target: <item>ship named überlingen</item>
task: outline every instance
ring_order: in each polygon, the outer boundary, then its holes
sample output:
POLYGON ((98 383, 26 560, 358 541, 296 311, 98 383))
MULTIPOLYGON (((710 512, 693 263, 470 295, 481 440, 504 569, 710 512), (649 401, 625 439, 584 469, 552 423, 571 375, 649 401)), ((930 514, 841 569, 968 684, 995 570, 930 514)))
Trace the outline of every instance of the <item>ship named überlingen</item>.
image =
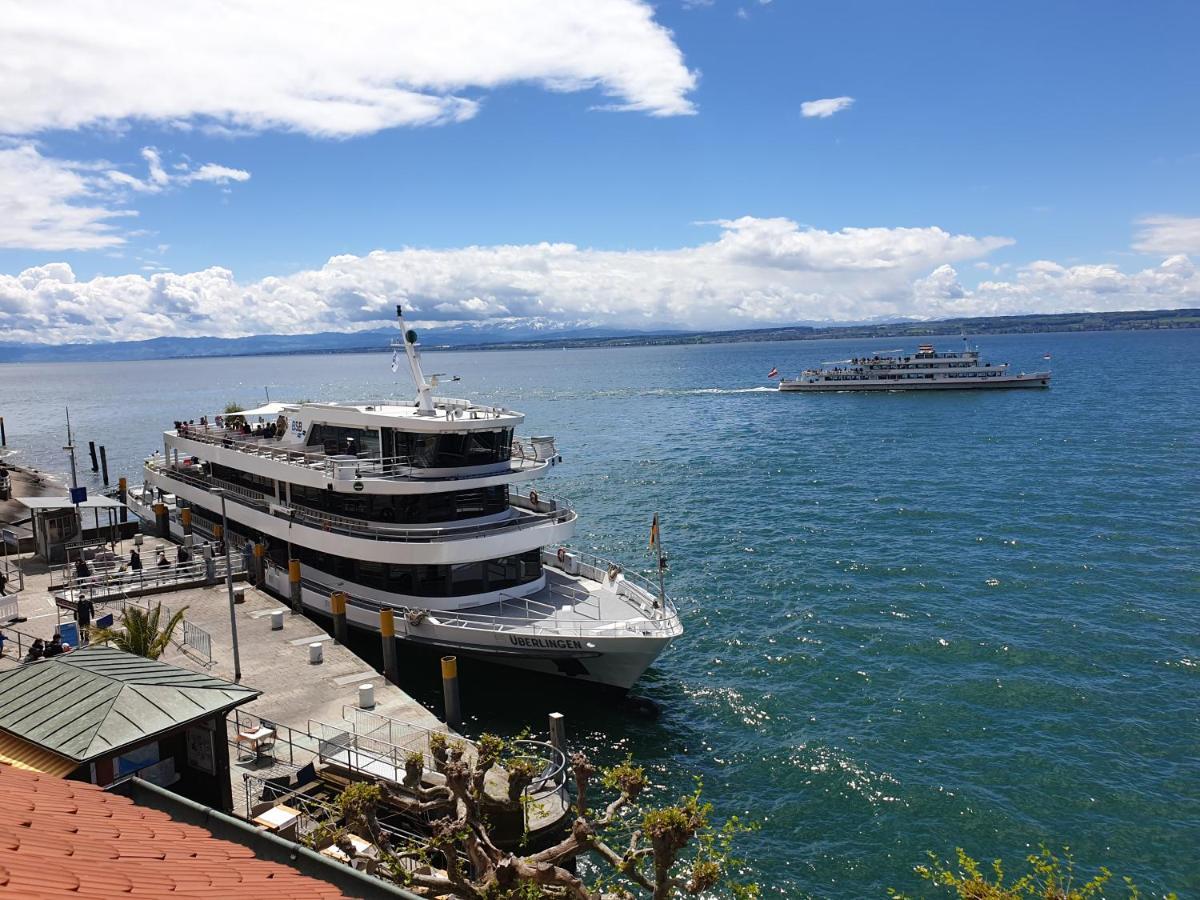
POLYGON ((144 486, 130 495, 131 509, 154 522, 153 504, 166 503, 172 535, 184 539, 184 518, 192 531, 211 538, 218 533, 224 496, 232 546, 251 541, 265 545, 267 587, 285 598, 295 598, 295 580, 302 606, 329 616, 335 592, 345 595, 350 626, 379 631, 383 608, 392 608, 397 640, 628 690, 683 628, 678 613, 662 587, 660 552, 658 585, 627 568, 566 546, 576 529, 577 513, 567 501, 538 492, 529 485, 562 461, 552 437, 514 437, 525 416, 507 408, 432 396, 438 378, 423 375, 415 333, 406 330, 398 307, 403 349, 418 393, 414 403, 271 403, 258 409, 179 423, 164 435, 164 452, 146 460, 144 486))

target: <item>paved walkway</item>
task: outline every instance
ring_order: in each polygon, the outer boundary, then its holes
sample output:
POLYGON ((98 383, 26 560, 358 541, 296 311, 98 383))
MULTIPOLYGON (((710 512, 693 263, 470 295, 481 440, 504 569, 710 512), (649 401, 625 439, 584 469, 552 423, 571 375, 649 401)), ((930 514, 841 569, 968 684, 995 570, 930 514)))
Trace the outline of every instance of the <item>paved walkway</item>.
MULTIPOLYGON (((258 700, 241 708, 244 713, 303 729, 309 720, 340 724, 343 706, 357 705, 359 684, 374 684, 376 705, 372 712, 435 730, 445 730, 439 720, 421 704, 385 679, 346 647, 337 644, 320 626, 302 615, 293 614, 285 604, 253 588, 245 587, 245 603, 235 606, 242 674, 241 683, 264 692, 258 700), (322 642, 324 662, 315 665, 309 662, 309 643, 322 642), (283 630, 271 631, 271 612, 283 611, 283 630)), ((173 647, 163 660, 233 681, 234 672, 227 588, 223 584, 211 587, 192 588, 146 598, 152 601, 160 599, 174 611, 187 606, 186 619, 209 633, 212 641, 212 664, 173 647)))

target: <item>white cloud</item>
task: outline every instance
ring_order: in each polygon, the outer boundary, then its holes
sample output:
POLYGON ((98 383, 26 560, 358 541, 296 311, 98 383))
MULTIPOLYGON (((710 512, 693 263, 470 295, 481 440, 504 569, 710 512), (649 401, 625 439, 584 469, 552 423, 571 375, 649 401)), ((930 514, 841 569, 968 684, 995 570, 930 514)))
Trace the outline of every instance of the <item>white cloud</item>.
POLYGON ((1010 315, 1034 312, 1103 311, 1176 308, 1200 305, 1200 272, 1186 256, 1178 255, 1167 259, 1158 266, 1127 274, 1112 265, 1081 265, 1066 267, 1051 261, 1037 261, 1017 270, 1013 281, 984 281, 973 290, 964 289, 951 265, 944 265, 914 283, 914 299, 925 315, 940 317, 963 315, 1010 315))
POLYGON ((44 157, 32 143, 0 144, 0 247, 53 251, 107 248, 124 242, 112 220, 134 213, 110 203, 103 180, 86 166, 59 159, 44 157))
POLYGON ((1192 218, 1168 215, 1145 216, 1137 221, 1139 228, 1132 247, 1138 251, 1151 254, 1200 254, 1200 217, 1192 218))
POLYGON ((19 134, 146 121, 189 127, 211 125, 236 131, 289 130, 314 135, 342 137, 372 133, 386 128, 460 121, 476 114, 480 100, 471 94, 509 84, 534 83, 553 91, 601 90, 620 108, 662 116, 693 113, 689 94, 697 84, 670 32, 655 21, 651 6, 639 0, 517 0, 505 4, 451 0, 430 4, 365 0, 347 5, 311 0, 226 0, 212 7, 141 0, 96 0, 81 7, 70 0, 44 0, 38 3, 6 3, 0 38, 0 133, 19 134))
POLYGON ((803 102, 801 106, 801 115, 806 118, 827 118, 850 107, 855 101, 853 97, 841 96, 841 97, 821 99, 803 102))
POLYGON ((244 182, 250 179, 250 173, 244 170, 232 168, 217 164, 208 163, 191 172, 187 172, 184 177, 187 182, 208 182, 220 184, 226 184, 231 181, 238 182, 244 182))
POLYGON ((1182 254, 1153 267, 1127 274, 1111 264, 1066 266, 1042 260, 1014 270, 1009 280, 988 280, 971 289, 963 285, 953 264, 970 265, 1010 240, 951 234, 939 228, 848 228, 836 232, 800 227, 790 220, 743 217, 719 223, 721 231, 713 240, 671 251, 597 251, 559 243, 377 251, 364 256, 337 256, 319 268, 242 284, 224 267, 183 274, 151 271, 79 281, 64 262, 0 277, 0 331, 7 340, 45 342, 142 339, 164 335, 219 336, 363 329, 391 324, 394 303, 403 302, 418 323, 551 322, 641 328, 740 328, 806 322, 1182 307, 1200 305, 1200 271, 1182 254))
POLYGON ((247 171, 208 162, 193 170, 188 160, 173 164, 171 173, 167 172, 163 166, 160 153, 153 147, 144 147, 140 153, 148 166, 148 176, 143 180, 119 170, 109 170, 106 175, 114 184, 142 193, 159 193, 171 186, 181 186, 197 182, 204 182, 225 185, 232 181, 243 182, 250 180, 251 174, 247 171))
POLYGON ((363 256, 336 256, 320 268, 243 284, 224 268, 182 274, 123 275, 78 282, 66 265, 30 269, 17 276, 0 276, 0 328, 14 341, 125 340, 167 335, 224 335, 357 329, 390 323, 393 303, 403 301, 420 321, 479 321, 527 319, 648 327, 743 327, 801 320, 847 320, 914 313, 912 281, 938 264, 981 257, 1009 240, 950 234, 938 228, 854 228, 835 232, 801 228, 789 220, 745 217, 720 223, 721 232, 714 240, 671 251, 600 251, 553 243, 380 251, 363 256))
POLYGON ((43 155, 35 143, 0 140, 0 248, 27 249, 51 251, 105 249, 124 243, 131 233, 122 231, 116 222, 137 212, 127 207, 128 192, 158 193, 171 187, 200 182, 223 184, 250 179, 249 172, 209 163, 193 169, 186 162, 167 173, 155 148, 144 148, 141 154, 149 169, 144 179, 114 168, 106 161, 71 161, 43 155))

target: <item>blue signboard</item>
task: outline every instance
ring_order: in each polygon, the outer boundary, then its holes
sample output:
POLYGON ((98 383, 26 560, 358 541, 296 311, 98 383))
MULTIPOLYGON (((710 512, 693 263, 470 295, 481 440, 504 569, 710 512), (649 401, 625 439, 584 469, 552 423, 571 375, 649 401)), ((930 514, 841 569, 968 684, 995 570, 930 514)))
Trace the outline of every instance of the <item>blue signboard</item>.
POLYGON ((68 644, 73 648, 78 647, 79 641, 78 623, 70 622, 64 622, 59 624, 57 629, 63 642, 68 644))
POLYGON ((70 499, 73 504, 80 504, 86 502, 87 498, 87 491, 86 487, 70 488, 70 499))

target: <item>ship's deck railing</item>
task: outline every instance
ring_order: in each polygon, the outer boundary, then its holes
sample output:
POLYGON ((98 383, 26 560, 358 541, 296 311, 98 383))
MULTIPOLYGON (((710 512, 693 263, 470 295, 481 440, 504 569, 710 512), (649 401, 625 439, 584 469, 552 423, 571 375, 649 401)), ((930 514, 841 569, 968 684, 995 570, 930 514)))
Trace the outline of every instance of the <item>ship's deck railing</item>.
POLYGON ((602 615, 598 603, 593 618, 588 617, 588 611, 580 608, 596 600, 586 591, 569 591, 553 584, 549 589, 551 596, 561 596, 566 603, 562 606, 525 597, 519 597, 502 593, 499 605, 502 614, 496 615, 463 611, 431 611, 427 614, 441 626, 499 633, 529 633, 532 628, 534 634, 585 638, 591 636, 616 636, 623 633, 638 635, 675 633, 679 620, 672 606, 665 617, 661 610, 646 609, 640 599, 628 590, 622 593, 644 616, 635 618, 606 619, 602 615), (585 618, 574 619, 560 618, 557 614, 565 610, 585 618))
MULTIPOLYGON (((616 580, 610 577, 614 573, 623 578, 617 589, 620 594, 633 603, 648 618, 657 621, 678 621, 677 611, 669 598, 660 598, 660 588, 638 572, 629 570, 609 560, 584 551, 563 547, 564 551, 575 555, 579 561, 581 576, 603 584, 616 580)), ((543 548, 543 564, 557 568, 562 568, 557 559, 557 547, 543 548)))
MULTIPOLYGON (((199 425, 171 432, 180 438, 227 449, 321 473, 328 479, 395 478, 431 480, 423 474, 427 468, 416 464, 407 456, 371 456, 368 452, 328 454, 323 450, 298 450, 278 445, 276 438, 208 425, 199 425)), ((538 439, 515 437, 510 446, 510 460, 522 466, 547 464, 549 458, 557 454, 553 439, 538 439)))
POLYGON ((170 466, 160 457, 151 457, 146 462, 146 468, 166 478, 175 479, 207 491, 217 487, 226 490, 228 499, 248 505, 275 516, 335 533, 381 541, 424 542, 466 538, 569 522, 578 517, 569 501, 531 491, 525 494, 514 491, 510 492, 510 503, 523 512, 516 517, 500 521, 466 525, 401 526, 329 513, 299 505, 285 506, 271 495, 212 476, 204 476, 197 466, 170 466))

